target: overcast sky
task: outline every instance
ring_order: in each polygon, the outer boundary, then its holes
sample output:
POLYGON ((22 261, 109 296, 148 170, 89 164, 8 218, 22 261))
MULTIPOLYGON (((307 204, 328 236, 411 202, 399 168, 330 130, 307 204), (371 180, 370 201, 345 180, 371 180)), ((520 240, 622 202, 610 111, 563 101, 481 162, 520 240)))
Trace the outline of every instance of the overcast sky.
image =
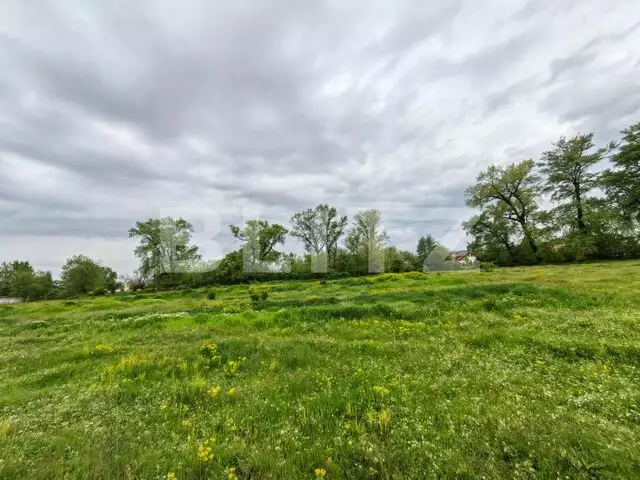
MULTIPOLYGON (((463 202, 463 190, 488 163, 505 163, 537 156, 560 136, 595 130, 599 143, 618 138, 617 131, 640 120, 640 2, 636 0, 524 1, 443 0, 439 1, 210 1, 30 1, 0 0, 0 260, 24 259, 57 273, 65 258, 78 252, 93 256, 123 273, 135 270, 134 245, 126 233, 136 220, 166 215, 183 216, 198 227, 197 241, 207 258, 219 256, 235 247, 226 225, 254 216, 285 223, 293 212, 327 201, 350 216, 361 208, 380 208, 393 244, 413 250, 417 237, 428 232, 446 240, 451 248, 465 245, 457 226, 470 215, 463 202)), ((287 249, 297 249, 291 238, 287 249)))

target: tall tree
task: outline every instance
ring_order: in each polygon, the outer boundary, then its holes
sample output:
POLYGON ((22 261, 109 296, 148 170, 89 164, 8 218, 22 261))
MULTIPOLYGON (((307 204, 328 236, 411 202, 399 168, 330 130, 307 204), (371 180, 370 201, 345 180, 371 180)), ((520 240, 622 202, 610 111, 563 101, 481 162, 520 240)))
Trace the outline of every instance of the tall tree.
POLYGON ((280 224, 271 224, 264 220, 249 220, 244 223, 244 228, 234 225, 230 225, 230 230, 233 236, 244 243, 243 248, 243 261, 245 268, 251 271, 260 271, 263 262, 274 262, 278 260, 282 253, 275 250, 276 245, 280 244, 284 244, 288 230, 280 224))
POLYGON ((614 168, 605 171, 603 175, 603 185, 610 199, 614 201, 627 218, 640 224, 640 121, 621 132, 623 136, 618 150, 610 159, 614 168))
POLYGON ((334 254, 339 238, 344 234, 344 230, 347 224, 347 216, 338 217, 336 208, 330 206, 326 204, 321 204, 312 209, 307 209, 293 215, 290 220, 292 225, 291 235, 298 238, 302 241, 306 252, 318 255, 322 253, 326 253, 330 255, 334 254))
POLYGON ((389 239, 385 230, 383 229, 381 213, 376 208, 359 212, 354 217, 353 224, 345 239, 345 244, 348 250, 353 254, 367 259, 368 271, 372 273, 384 271, 384 248, 389 239))
POLYGON ((167 274, 173 280, 176 273, 188 270, 192 263, 200 259, 197 246, 190 244, 194 227, 183 218, 175 219, 168 217, 156 219, 152 218, 142 222, 136 222, 136 226, 129 230, 129 237, 139 239, 139 243, 135 250, 135 254, 141 261, 139 272, 145 278, 153 277, 157 284, 160 277, 167 274))
POLYGON ((497 206, 503 214, 504 218, 519 225, 522 234, 534 255, 539 259, 538 248, 536 237, 536 221, 539 210, 537 202, 541 187, 541 180, 534 172, 535 163, 529 159, 503 167, 492 165, 478 175, 475 185, 470 186, 465 193, 467 206, 484 209, 489 206, 497 206))
POLYGON ((468 235, 472 236, 473 240, 469 243, 469 249, 477 256, 486 261, 502 261, 506 253, 509 262, 516 258, 516 249, 514 242, 517 227, 515 223, 507 219, 502 204, 486 206, 479 215, 474 216, 469 221, 464 222, 463 226, 468 235))
POLYGON ((438 243, 434 237, 430 234, 420 237, 417 244, 416 251, 417 260, 419 268, 423 268, 424 263, 427 258, 431 252, 435 249, 438 243))
POLYGON ((552 201, 568 201, 575 213, 575 220, 572 227, 576 227, 583 234, 587 234, 589 230, 588 224, 585 220, 585 201, 589 192, 596 187, 598 180, 598 174, 589 170, 594 166, 599 163, 613 146, 592 151, 595 146, 593 142, 593 133, 581 134, 569 139, 562 137, 554 144, 554 148, 543 153, 539 165, 543 173, 547 176, 544 191, 551 194, 552 201))

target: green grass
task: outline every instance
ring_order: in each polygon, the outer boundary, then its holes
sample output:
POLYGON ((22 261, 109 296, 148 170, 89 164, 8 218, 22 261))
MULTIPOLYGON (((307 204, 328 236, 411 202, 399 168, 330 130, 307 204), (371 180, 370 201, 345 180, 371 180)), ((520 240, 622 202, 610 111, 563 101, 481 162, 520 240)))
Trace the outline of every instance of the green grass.
POLYGON ((61 478, 167 478, 171 472, 178 479, 313 479, 322 468, 328 478, 640 478, 640 262, 619 262, 534 268, 500 269, 490 273, 402 274, 319 282, 274 282, 267 301, 252 304, 246 285, 216 288, 216 300, 207 299, 210 289, 35 303, 0 307, 0 478, 56 479, 61 478))

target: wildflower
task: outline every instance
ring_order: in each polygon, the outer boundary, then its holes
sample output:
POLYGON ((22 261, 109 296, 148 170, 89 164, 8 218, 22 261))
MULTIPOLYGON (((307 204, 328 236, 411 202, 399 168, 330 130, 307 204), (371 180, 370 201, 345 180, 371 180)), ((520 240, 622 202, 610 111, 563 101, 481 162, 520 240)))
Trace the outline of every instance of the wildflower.
POLYGON ((200 355, 204 357, 211 358, 215 356, 217 352, 217 345, 214 343, 208 342, 210 343, 204 343, 200 346, 200 350, 199 351, 200 355))
POLYGON ((236 474, 235 473, 235 467, 226 467, 224 471, 227 475, 227 479, 230 480, 238 480, 238 478, 236 474))
POLYGON ((226 391, 227 396, 234 396, 236 392, 236 388, 234 387, 230 388, 226 391))
POLYGON ((107 345, 103 344, 99 344, 94 347, 94 353, 99 354, 104 354, 111 353, 113 352, 113 348, 107 345))
POLYGON ((382 386, 373 386, 372 389, 375 395, 381 397, 387 396, 390 392, 390 390, 382 386))
POLYGON ((380 427, 385 430, 388 426, 390 422, 390 414, 386 409, 382 409, 379 413, 379 421, 380 427))
POLYGON ((213 438, 205 440, 205 442, 198 446, 197 453, 198 459, 204 463, 213 460, 214 456, 211 445, 215 442, 215 438, 211 437, 213 438))
POLYGON ((326 471, 324 468, 316 468, 315 471, 315 475, 317 479, 319 478, 323 478, 325 477, 327 472, 326 471))
POLYGON ((228 373, 234 373, 239 369, 240 365, 240 361, 231 360, 230 359, 224 367, 225 371, 228 373))
POLYGON ((218 396, 220 394, 221 388, 219 385, 218 386, 212 387, 208 392, 209 395, 214 398, 218 396))
POLYGON ((177 476, 176 475, 174 472, 169 472, 167 475, 167 480, 177 480, 177 476))

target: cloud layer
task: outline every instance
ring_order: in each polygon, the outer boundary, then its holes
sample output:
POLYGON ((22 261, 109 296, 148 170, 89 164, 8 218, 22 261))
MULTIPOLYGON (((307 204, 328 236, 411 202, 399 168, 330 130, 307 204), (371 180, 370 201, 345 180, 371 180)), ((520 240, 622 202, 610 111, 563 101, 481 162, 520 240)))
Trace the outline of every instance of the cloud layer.
POLYGON ((455 229, 468 215, 461 193, 478 171, 492 162, 510 162, 537 155, 560 136, 595 130, 599 141, 617 139, 617 131, 640 118, 640 3, 630 0, 565 2, 498 0, 479 5, 474 1, 302 2, 292 0, 223 2, 200 0, 144 2, 82 2, 81 1, 0 2, 0 260, 29 259, 39 267, 56 270, 69 254, 88 253, 125 272, 134 270, 133 246, 125 232, 136 220, 152 216, 181 215, 198 225, 197 240, 207 256, 218 256, 234 247, 225 225, 255 215, 284 223, 294 211, 328 201, 349 215, 361 208, 380 208, 393 243, 413 250, 417 236, 430 232, 453 243, 461 239, 455 229))

